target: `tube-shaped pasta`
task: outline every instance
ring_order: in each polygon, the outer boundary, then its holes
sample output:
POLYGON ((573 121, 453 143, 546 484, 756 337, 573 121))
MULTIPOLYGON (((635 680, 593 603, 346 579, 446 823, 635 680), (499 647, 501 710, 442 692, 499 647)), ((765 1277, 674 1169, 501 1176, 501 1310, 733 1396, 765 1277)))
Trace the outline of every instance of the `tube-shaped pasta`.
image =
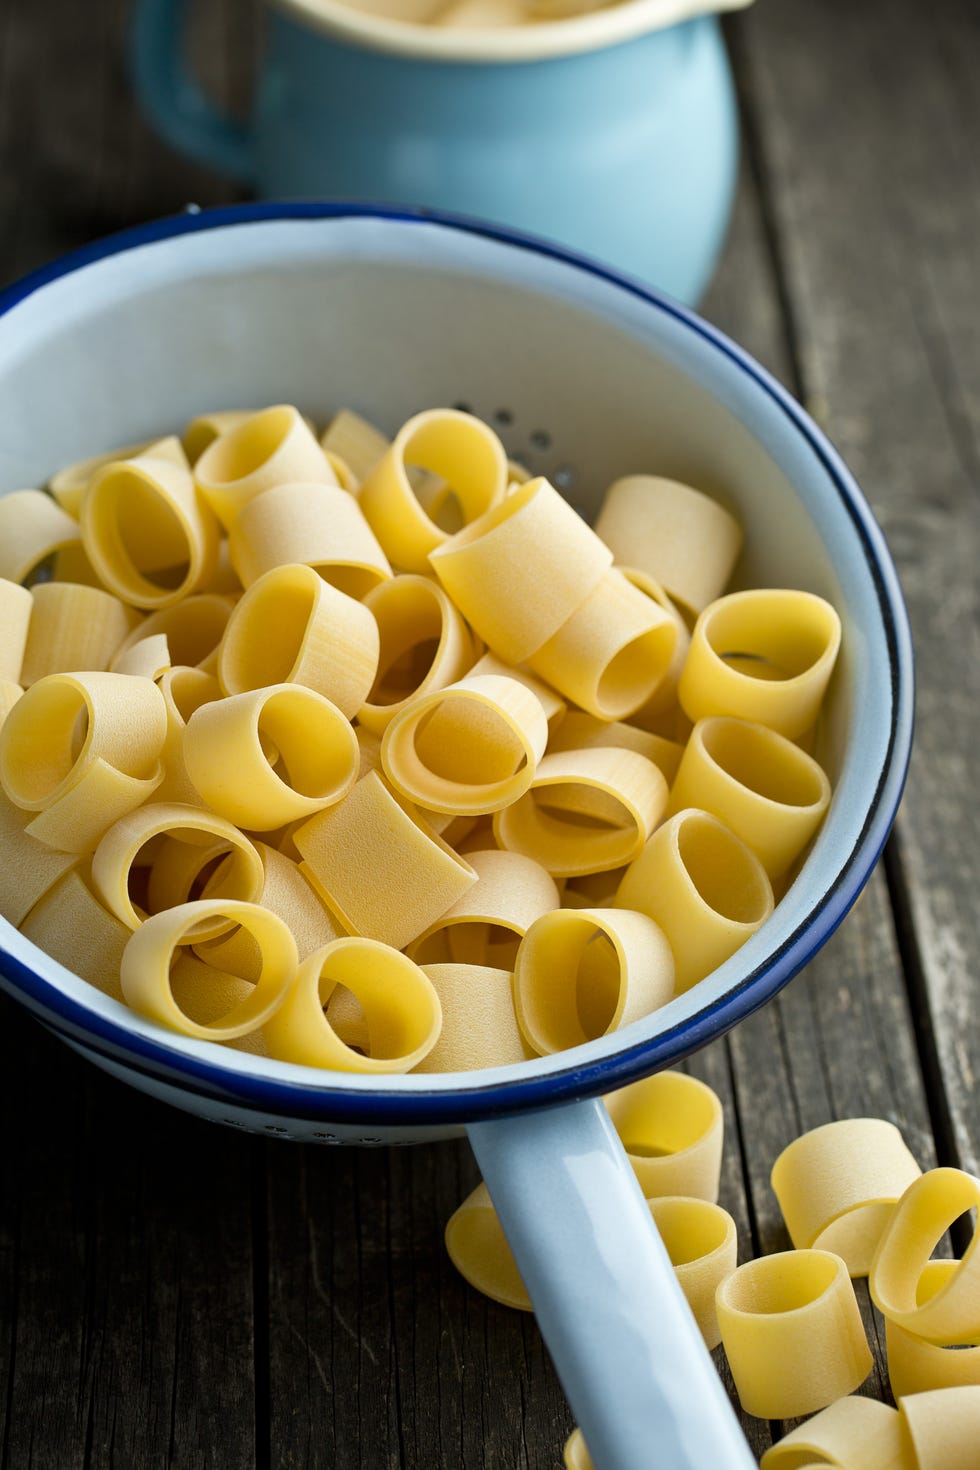
POLYGON ((224 526, 230 529, 242 507, 257 495, 278 484, 308 482, 335 485, 336 478, 313 432, 294 406, 278 405, 253 414, 244 421, 223 433, 204 450, 194 467, 194 476, 198 487, 224 526))
POLYGON ((899 1410, 904 1421, 915 1462, 916 1470, 973 1470, 977 1463, 978 1434, 980 1430, 980 1386, 968 1385, 910 1395, 900 1400, 899 1410))
POLYGON ((715 1302, 716 1287, 735 1270, 737 1262, 737 1231, 733 1218, 717 1204, 693 1197, 664 1196, 648 1200, 648 1206, 682 1289, 708 1349, 713 1350, 721 1341, 715 1302))
POLYGON ((126 775, 143 780, 155 776, 166 733, 166 709, 160 692, 150 681, 117 673, 53 674, 33 685, 15 705, 0 732, 0 780, 10 799, 27 810, 39 811, 50 806, 77 784, 86 771, 100 759, 126 775))
POLYGON ((662 771, 669 785, 674 779, 684 750, 679 743, 647 731, 629 723, 602 720, 583 711, 573 710, 568 712, 549 738, 548 753, 552 754, 568 750, 605 746, 630 749, 648 759, 662 771))
POLYGON ((612 555, 599 538, 545 478, 537 478, 526 483, 431 553, 430 564, 459 610, 493 652, 509 663, 521 664, 545 644, 590 595, 612 563, 612 555))
POLYGON ((428 555, 447 541, 447 534, 431 519, 419 502, 407 472, 409 466, 418 466, 444 479, 453 490, 465 524, 474 522, 503 499, 507 481, 506 453, 490 427, 467 413, 449 409, 432 409, 408 419, 361 485, 359 504, 391 562, 406 571, 428 572, 428 555))
POLYGON ((120 964, 120 983, 126 1002, 140 1013, 185 1036, 206 1040, 228 1040, 265 1026, 283 1002, 297 972, 296 945, 286 924, 277 916, 253 903, 225 898, 186 903, 148 917, 128 939, 120 964), (238 923, 247 930, 261 950, 261 967, 257 981, 229 1012, 207 1023, 192 1020, 178 1005, 170 984, 171 962, 179 945, 189 943, 192 935, 214 921, 238 923))
POLYGON ((499 846, 531 856, 556 877, 576 876, 620 867, 637 857, 662 816, 668 800, 668 788, 661 770, 632 750, 611 747, 567 751, 543 756, 527 795, 494 816, 494 836, 499 846), (573 798, 578 790, 611 799, 600 808, 609 815, 601 826, 595 820, 599 810, 590 801, 580 807, 573 798), (583 809, 586 820, 580 824, 554 811, 574 813, 583 809))
POLYGON ((717 1287, 716 1300, 719 1327, 738 1395, 745 1411, 758 1417, 773 1419, 798 1417, 822 1409, 857 1388, 870 1371, 872 1360, 854 1291, 843 1260, 831 1253, 812 1249, 771 1254, 743 1264, 717 1287))
POLYGON ((736 520, 717 500, 683 483, 651 475, 633 475, 616 480, 608 489, 596 521, 596 532, 612 550, 616 561, 640 568, 661 583, 673 600, 696 614, 723 593, 742 546, 742 529, 736 520))
POLYGON ((22 696, 24 691, 20 685, 8 680, 0 679, 0 728, 3 724, 9 712, 22 696))
POLYGON ((677 993, 683 993, 729 958, 770 915, 774 902, 771 884, 758 858, 718 818, 694 809, 685 809, 660 826, 626 872, 617 894, 616 904, 646 913, 664 929, 675 957, 677 993))
POLYGON ((358 714, 358 723, 378 735, 399 711, 416 697, 455 683, 471 666, 474 656, 473 640, 463 620, 444 590, 429 577, 404 573, 374 588, 363 600, 375 618, 379 629, 379 656, 375 682, 358 714))
POLYGON ((198 494, 189 467, 149 453, 130 460, 111 463, 96 472, 84 496, 80 517, 83 544, 90 561, 104 585, 128 604, 150 610, 172 604, 195 591, 212 576, 217 560, 220 528, 214 513, 198 494))
POLYGON ((33 599, 29 590, 12 581, 0 578, 0 680, 19 685, 33 606, 33 599))
POLYGON ((675 1070, 666 1070, 621 1088, 603 1099, 645 1198, 675 1196, 696 1197, 715 1204, 718 1199, 724 1127, 721 1103, 714 1091, 698 1079, 675 1070))
POLYGON ((245 587, 275 566, 301 563, 313 567, 328 583, 357 600, 392 575, 391 567, 357 501, 349 492, 337 486, 314 483, 281 484, 259 494, 242 509, 228 534, 231 561, 245 587))
POLYGON ((14 926, 19 926, 36 904, 78 860, 75 854, 49 850, 24 832, 32 817, 0 791, 0 849, 3 853, 3 860, 0 864, 0 914, 14 926))
POLYGON ((161 756, 164 776, 156 795, 157 802, 199 805, 202 799, 187 773, 183 752, 183 738, 187 720, 202 705, 222 698, 221 689, 215 677, 196 667, 172 666, 160 678, 158 686, 164 699, 167 713, 167 732, 161 756))
POLYGON ((946 1166, 926 1172, 908 1186, 885 1225, 870 1270, 869 1287, 873 1301, 886 1318, 915 1335, 943 1345, 972 1344, 980 1337, 980 1224, 975 1225, 970 1244, 948 1279, 927 1301, 917 1300, 917 1284, 933 1249, 950 1225, 962 1214, 980 1206, 980 1182, 972 1174, 946 1166))
POLYGON ((910 1470, 905 1451, 905 1437, 899 1411, 873 1399, 849 1394, 839 1399, 787 1434, 763 1454, 760 1470, 803 1470, 812 1463, 841 1467, 841 1470, 910 1470))
POLYGON ((677 637, 677 627, 671 616, 613 568, 606 572, 589 595, 550 639, 528 658, 530 668, 578 706, 600 719, 611 720, 623 718, 647 702, 670 668, 677 637))
POLYGON ((111 594, 95 587, 71 583, 51 582, 36 585, 31 592, 33 604, 20 681, 26 687, 51 674, 85 671, 105 671, 129 634, 141 621, 139 614, 111 594))
MULTIPOLYGON (((973 1344, 953 1347, 929 1342, 886 1318, 885 1323, 886 1355, 890 1385, 896 1400, 907 1395, 956 1386, 980 1385, 980 1331, 973 1344)), ((959 1265, 956 1260, 934 1259, 926 1264, 916 1286, 916 1304, 921 1306, 947 1285, 959 1265)))
POLYGON ((85 492, 95 473, 105 465, 116 461, 134 458, 149 450, 154 441, 141 441, 134 444, 123 446, 71 464, 64 467, 51 477, 48 483, 48 490, 61 509, 74 518, 78 518, 85 492))
POLYGON ((51 957, 116 1000, 125 1000, 120 982, 120 969, 123 953, 131 931, 106 910, 86 885, 77 871, 72 867, 42 896, 19 925, 22 934, 51 957))
POLYGON ((218 677, 227 694, 236 694, 280 683, 300 683, 325 696, 350 719, 363 704, 376 677, 379 652, 378 625, 369 609, 328 584, 310 567, 292 564, 271 569, 249 587, 231 614, 219 651, 218 677))
POLYGON ((413 942, 408 951, 420 965, 455 960, 513 970, 518 944, 532 922, 561 905, 557 887, 545 868, 521 854, 489 849, 468 852, 467 858, 478 880, 464 895, 413 942))
POLYGON ((564 1470, 594 1470, 594 1464, 580 1429, 576 1428, 566 1441, 563 1451, 563 1460, 564 1470))
POLYGON ((355 782, 359 758, 357 741, 349 721, 328 699, 301 684, 276 684, 200 705, 190 716, 183 737, 183 758, 188 776, 207 806, 245 829, 268 831, 339 801, 355 782))
POLYGON ((666 712, 677 707, 677 687, 690 646, 690 630, 682 613, 673 603, 657 580, 634 566, 619 566, 618 569, 628 582, 655 602, 673 620, 676 630, 674 650, 670 665, 648 700, 633 713, 632 721, 644 727, 662 719, 666 712))
POLYGON ((109 671, 143 677, 157 681, 173 666, 166 634, 158 633, 138 640, 119 652, 112 661, 109 671))
POLYGON ((485 651, 468 671, 470 676, 497 675, 514 679, 525 684, 538 699, 544 710, 550 729, 554 730, 563 721, 567 706, 564 700, 548 685, 531 673, 526 666, 515 666, 504 661, 489 651, 485 651))
POLYGON ((431 810, 456 815, 478 815, 500 810, 527 792, 547 744, 548 728, 544 710, 535 695, 520 681, 495 675, 467 676, 455 684, 416 697, 393 717, 384 732, 381 748, 382 765, 389 781, 403 796, 431 810))
POLYGON ((189 421, 183 432, 181 442, 188 461, 193 465, 213 442, 227 432, 242 425, 256 412, 250 409, 220 410, 199 415, 189 421))
POLYGON ((17 584, 27 581, 40 564, 55 552, 80 542, 80 531, 77 521, 63 510, 44 492, 33 489, 15 490, 0 497, 0 577, 17 584))
POLYGON ((342 802, 316 814, 294 831, 293 840, 303 859, 301 867, 347 930, 402 949, 452 906, 478 880, 474 869, 398 800, 375 771, 358 781, 342 802))
POLYGON ((663 932, 643 914, 621 909, 558 909, 532 922, 518 948, 514 974, 514 1007, 522 1034, 537 1054, 547 1055, 591 1040, 626 1026, 665 1004, 673 994, 673 957, 663 932))
POLYGON ((120 655, 136 643, 161 634, 166 636, 172 664, 176 666, 211 668, 236 600, 228 595, 210 592, 192 595, 175 604, 151 613, 131 631, 120 646, 120 655))
POLYGON ((438 1039, 441 1023, 440 1001, 428 977, 408 958, 387 945, 366 938, 345 936, 313 952, 301 966, 281 1008, 264 1029, 271 1055, 281 1060, 348 1072, 388 1074, 408 1072, 426 1056, 438 1039), (365 1055, 346 1045, 334 1031, 323 1009, 334 989, 340 985, 353 994, 361 1007, 366 1025, 368 1049, 365 1055))
POLYGON ((441 963, 421 966, 439 997, 442 1014, 442 1025, 439 1037, 432 1049, 414 1070, 425 1073, 473 1070, 522 1062, 534 1054, 525 1044, 515 1017, 512 995, 512 976, 510 970, 469 963, 441 963))
POLYGON ((782 589, 757 589, 727 595, 710 604, 699 616, 678 688, 679 703, 693 721, 712 715, 729 715, 766 725, 793 740, 805 734, 815 722, 839 650, 841 631, 839 616, 829 603, 812 593, 782 589))
POLYGON ((342 408, 332 419, 320 438, 320 443, 329 458, 334 455, 342 459, 350 469, 357 483, 361 484, 375 467, 389 447, 390 441, 381 431, 358 414, 342 408))
POLYGON ((87 765, 75 782, 34 817, 25 829, 31 837, 59 851, 80 854, 93 852, 104 833, 121 817, 144 803, 156 792, 163 778, 163 768, 158 762, 151 776, 140 778, 128 775, 100 757, 87 765))
POLYGON ((783 878, 818 828, 830 803, 831 783, 818 763, 791 741, 766 726, 729 717, 717 716, 699 720, 690 736, 671 789, 669 810, 673 813, 690 806, 705 810, 719 818, 758 856, 772 881, 783 878))
POLYGON ((450 1260, 466 1281, 478 1291, 503 1305, 529 1312, 534 1310, 486 1186, 481 1182, 452 1214, 445 1228, 445 1244, 450 1260))
POLYGON ((836 1121, 806 1132, 787 1146, 776 1159, 770 1180, 793 1244, 799 1248, 815 1247, 834 1251, 844 1259, 852 1276, 867 1276, 881 1234, 900 1196, 922 1172, 895 1126, 882 1119, 856 1118, 836 1121))

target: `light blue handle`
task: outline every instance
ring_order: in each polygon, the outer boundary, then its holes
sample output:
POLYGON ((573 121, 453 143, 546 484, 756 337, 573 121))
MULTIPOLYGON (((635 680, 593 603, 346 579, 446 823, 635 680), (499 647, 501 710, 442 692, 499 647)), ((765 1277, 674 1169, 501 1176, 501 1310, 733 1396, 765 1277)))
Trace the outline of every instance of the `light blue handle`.
POLYGON ((254 173, 251 130, 219 112, 187 70, 182 50, 185 27, 190 8, 189 0, 137 0, 131 34, 131 67, 138 95, 147 115, 162 137, 180 152, 241 182, 252 182, 254 173))
POLYGON ((625 1154, 601 1101, 590 1100, 496 1121, 468 1125, 472 1147, 534 1305, 539 1326, 597 1470, 702 1470, 715 1465, 730 1470, 755 1470, 756 1464, 680 1287, 625 1154))

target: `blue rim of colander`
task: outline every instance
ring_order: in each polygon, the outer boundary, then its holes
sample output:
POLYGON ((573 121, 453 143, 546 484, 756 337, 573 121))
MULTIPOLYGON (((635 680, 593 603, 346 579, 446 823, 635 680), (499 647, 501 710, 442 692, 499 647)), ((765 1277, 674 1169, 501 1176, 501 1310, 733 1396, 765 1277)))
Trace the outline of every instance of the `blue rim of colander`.
POLYGON ((461 1124, 607 1092, 683 1059, 766 1004, 830 938, 858 897, 881 854, 901 799, 911 750, 914 694, 911 634, 899 581, 882 533, 860 489, 831 444, 796 401, 744 350, 688 309, 642 283, 552 243, 471 218, 408 207, 321 201, 234 204, 202 210, 193 205, 180 215, 138 225, 72 251, 0 291, 0 318, 45 285, 105 258, 174 237, 241 224, 345 218, 382 219, 483 237, 557 260, 607 282, 679 322, 712 345, 762 388, 810 445, 834 483, 858 535, 881 610, 889 661, 891 711, 886 754, 862 829, 832 883, 778 949, 722 997, 653 1038, 620 1049, 613 1056, 514 1081, 461 1086, 450 1091, 386 1092, 381 1078, 370 1091, 335 1088, 317 1079, 308 1083, 227 1072, 92 1011, 9 954, 0 951, 0 965, 7 980, 52 1031, 108 1063, 241 1112, 285 1116, 300 1121, 379 1126, 461 1124))

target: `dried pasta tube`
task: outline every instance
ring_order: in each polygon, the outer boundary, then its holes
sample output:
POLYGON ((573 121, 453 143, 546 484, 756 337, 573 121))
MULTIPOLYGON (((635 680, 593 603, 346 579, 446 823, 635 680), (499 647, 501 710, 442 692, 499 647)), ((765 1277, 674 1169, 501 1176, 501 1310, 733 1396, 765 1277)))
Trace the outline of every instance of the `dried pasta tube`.
POLYGON ((696 809, 685 809, 660 826, 626 872, 617 895, 616 904, 646 913, 663 927, 675 956, 677 993, 683 993, 729 958, 768 918, 774 906, 772 886, 758 858, 717 818, 696 809))
POLYGON ((671 598, 696 614, 724 592, 744 540, 739 522, 714 499, 680 482, 649 475, 637 475, 620 478, 609 487, 596 521, 596 532, 611 548, 616 560, 643 570, 662 584, 671 598))
POLYGON ((58 551, 81 541, 78 522, 64 511, 43 491, 23 488, 0 496, 0 577, 16 584, 26 582, 44 561, 58 551))
POLYGON ((678 743, 642 729, 632 724, 619 721, 605 721, 583 711, 573 710, 568 712, 549 738, 548 753, 602 746, 631 749, 648 759, 662 771, 669 785, 674 779, 683 753, 683 747, 678 743))
POLYGON ((763 725, 722 715, 699 720, 688 741, 671 791, 670 812, 692 807, 708 811, 723 821, 757 855, 772 880, 783 877, 818 829, 830 804, 831 784, 819 764, 790 740, 763 725))
POLYGON ((85 493, 79 519, 85 551, 104 585, 128 604, 149 610, 167 606, 196 591, 213 573, 217 561, 220 526, 213 512, 197 493, 189 467, 149 453, 131 460, 112 463, 97 471, 85 493))
POLYGON ((76 782, 35 816, 25 829, 32 838, 59 851, 80 854, 93 852, 104 834, 113 823, 150 799, 163 781, 163 769, 159 762, 151 775, 142 779, 126 774, 101 758, 96 758, 84 770, 76 782))
POLYGON ((882 1119, 855 1118, 829 1123, 801 1135, 782 1151, 772 1168, 771 1183, 793 1243, 797 1248, 815 1247, 833 1251, 844 1259, 852 1276, 867 1276, 879 1240, 899 1198, 921 1172, 896 1126, 882 1119))
POLYGON ((925 1340, 949 1346, 975 1343, 980 1334, 980 1224, 975 1225, 969 1245, 946 1282, 926 1302, 917 1300, 917 1285, 924 1268, 941 1236, 960 1215, 980 1206, 980 1180, 958 1169, 945 1167, 928 1171, 908 1186, 885 1225, 870 1270, 869 1287, 874 1303, 888 1320, 925 1340))
POLYGON ((183 758, 188 776, 208 807, 245 829, 269 831, 340 800, 355 782, 358 764, 358 744, 349 720, 328 699, 301 684, 277 684, 201 705, 188 719, 183 739, 183 758), (270 758, 270 744, 276 755, 270 758))
POLYGON ((222 639, 236 599, 224 594, 209 592, 191 595, 180 602, 153 612, 133 629, 119 647, 120 656, 136 643, 162 634, 166 636, 172 665, 186 667, 210 667, 222 639))
POLYGON ((38 902, 79 861, 75 854, 50 850, 25 833, 31 815, 12 802, 0 791, 0 849, 3 853, 3 861, 0 865, 0 914, 17 928, 38 902))
POLYGON ((564 1470, 594 1470, 594 1464, 580 1429, 576 1428, 566 1441, 563 1451, 563 1460, 564 1470))
POLYGON ((406 571, 428 572, 428 555, 447 541, 447 535, 421 506, 407 471, 415 465, 440 477, 452 487, 465 524, 472 524, 503 499, 507 481, 506 454, 497 436, 485 423, 464 412, 435 408, 412 417, 401 428, 387 450, 361 483, 359 504, 391 562, 406 571))
POLYGON ((669 670, 677 636, 676 624, 664 610, 628 582, 616 569, 611 569, 553 636, 528 658, 531 669, 574 703, 600 719, 611 720, 627 716, 644 704, 669 670))
POLYGON ((522 1034, 537 1054, 548 1055, 623 1028, 665 1004, 673 995, 673 959, 664 933, 644 915, 617 909, 556 910, 532 922, 519 946, 514 973, 514 1008, 522 1034))
POLYGON ((132 643, 113 658, 110 668, 112 672, 148 678, 156 682, 173 666, 166 634, 158 633, 132 643))
POLYGON ((620 867, 636 858, 667 807, 668 788, 661 770, 631 749, 593 748, 544 755, 527 794, 494 817, 494 836, 499 846, 532 857, 556 877, 577 876, 620 867), (595 822, 596 805, 587 801, 586 822, 575 823, 576 802, 563 800, 575 786, 610 799, 608 824, 600 825, 595 822))
POLYGON ((661 719, 667 711, 677 708, 677 688, 690 646, 690 631, 683 615, 667 595, 660 582, 634 566, 619 566, 619 570, 629 583, 654 601, 673 621, 677 633, 673 655, 668 669, 649 698, 632 716, 634 722, 644 726, 661 719))
POLYGON ((227 430, 204 450, 194 467, 194 476, 198 487, 224 526, 230 529, 242 507, 258 494, 278 484, 308 482, 336 485, 336 478, 313 432, 294 406, 279 405, 254 413, 244 422, 227 430))
POLYGON ((312 567, 329 583, 357 600, 392 575, 391 567, 355 498, 341 487, 318 484, 282 484, 265 491, 243 507, 228 536, 232 562, 245 587, 275 566, 301 563, 312 567))
POLYGON ((719 1098, 703 1081, 674 1070, 664 1070, 604 1096, 604 1103, 646 1199, 670 1196, 696 1197, 715 1204, 718 1198, 723 1140, 723 1113, 719 1098))
POLYGON ((445 1244, 452 1263, 468 1283, 484 1295, 506 1306, 529 1312, 534 1310, 485 1184, 481 1182, 451 1216, 445 1228, 445 1244))
POLYGON ((841 634, 839 615, 825 599, 800 590, 758 589, 730 594, 710 604, 699 616, 678 688, 680 705, 693 721, 712 715, 729 715, 766 725, 792 740, 806 734, 814 724, 838 654, 841 634))
POLYGON ((17 583, 0 578, 0 680, 19 685, 26 646, 33 603, 31 592, 17 583))
MULTIPOLYGON (((896 1400, 908 1395, 957 1386, 980 1385, 980 1332, 973 1344, 954 1347, 928 1342, 887 1319, 885 1323, 886 1355, 890 1385, 896 1400)), ((936 1259, 929 1261, 923 1270, 916 1287, 916 1304, 920 1305, 928 1301, 947 1285, 958 1264, 955 1260, 936 1259)))
POLYGON ((123 446, 71 464, 62 468, 52 476, 48 483, 48 490, 61 509, 77 520, 86 489, 97 471, 107 464, 136 457, 146 452, 154 441, 141 441, 134 444, 123 446))
POLYGON ((803 1470, 810 1464, 837 1466, 844 1470, 911 1470, 906 1456, 904 1431, 899 1411, 873 1399, 849 1394, 839 1399, 787 1434, 763 1454, 760 1470, 803 1470))
POLYGON ((597 907, 610 908, 615 907, 615 897, 626 868, 620 868, 600 873, 585 875, 562 880, 561 906, 567 908, 592 908, 597 907))
POLYGON ((160 678, 158 686, 163 696, 167 714, 167 732, 161 756, 164 776, 155 798, 160 802, 199 805, 202 799, 187 773, 183 752, 183 739, 187 721, 199 707, 222 697, 220 687, 215 677, 196 667, 170 666, 160 678))
POLYGON ((761 1418, 784 1419, 814 1413, 859 1387, 873 1365, 852 1283, 842 1260, 831 1253, 811 1249, 771 1254, 743 1264, 720 1284, 715 1295, 719 1327, 740 1402, 747 1412, 761 1418))
POLYGON ((973 1470, 977 1463, 977 1449, 980 1433, 980 1387, 968 1385, 910 1395, 900 1400, 899 1411, 905 1423, 917 1470, 973 1470))
POLYGON ((499 810, 515 801, 528 790, 547 743, 548 729, 544 710, 535 695, 520 681, 494 675, 468 676, 448 687, 417 696, 391 719, 382 738, 381 761, 389 782, 405 797, 435 811, 457 815, 477 815, 499 810))
POLYGON ((612 563, 612 553, 546 479, 538 478, 526 483, 431 553, 431 567, 462 614, 494 653, 511 664, 521 664, 542 647, 586 600, 612 563))
POLYGON ((428 977, 408 958, 387 945, 367 938, 345 936, 313 952, 301 966, 280 1010, 264 1028, 271 1055, 280 1060, 343 1071, 378 1075, 408 1072, 426 1056, 438 1039, 441 1023, 440 1001, 428 977), (368 1049, 365 1055, 344 1044, 331 1026, 323 1008, 335 987, 342 986, 360 1003, 366 1023, 368 1049))
POLYGON ((204 1040, 230 1040, 266 1025, 282 1003, 297 973, 296 945, 287 926, 280 918, 255 904, 229 899, 212 899, 187 903, 151 916, 128 938, 120 966, 120 984, 127 1003, 140 1013, 183 1035, 204 1040), (193 1021, 178 1005, 170 984, 171 964, 178 946, 188 943, 193 934, 214 921, 238 923, 248 931, 261 950, 262 962, 258 980, 227 1013, 207 1023, 193 1021))
POLYGON ((420 965, 457 958, 450 951, 448 941, 450 934, 465 930, 472 934, 478 957, 472 962, 512 971, 518 943, 535 920, 561 905, 557 887, 546 870, 532 860, 520 854, 490 849, 469 852, 468 861, 477 876, 476 883, 412 943, 408 952, 420 965))
POLYGON ((105 671, 129 634, 141 621, 139 614, 108 592, 94 587, 68 583, 52 582, 36 585, 31 592, 33 605, 20 682, 27 686, 50 674, 85 671, 105 671))
POLYGON ((15 705, 0 732, 0 779, 10 799, 27 810, 39 811, 50 806, 77 784, 87 769, 100 759, 128 776, 145 779, 155 776, 166 733, 166 711, 162 696, 152 682, 116 673, 53 674, 33 685, 15 705))
POLYGON ((368 608, 329 585, 309 566, 289 565, 271 569, 249 587, 231 614, 219 652, 218 677, 227 694, 235 694, 283 683, 303 684, 326 697, 350 719, 363 705, 376 677, 379 653, 379 635, 376 620, 368 608))
MULTIPOLYGON (((202 808, 163 802, 147 804, 117 821, 101 840, 92 858, 92 882, 97 895, 124 924, 135 930, 146 916, 136 911, 131 894, 131 875, 148 843, 156 839, 152 874, 159 869, 160 907, 180 906, 192 895, 195 882, 201 877, 203 867, 230 853, 235 861, 223 865, 208 897, 218 900, 256 902, 264 880, 263 864, 253 844, 228 821, 202 808), (168 858, 168 849, 177 853, 168 858)), ((228 924, 207 922, 205 932, 192 935, 195 942, 226 931, 228 924)))
POLYGON ((341 458, 349 467, 358 485, 364 481, 389 448, 390 440, 376 427, 358 414, 342 408, 333 418, 320 438, 321 446, 329 457, 335 455, 341 458))
POLYGON ((442 1028, 433 1048, 414 1070, 421 1073, 452 1072, 502 1066, 523 1062, 535 1054, 525 1045, 516 1021, 512 997, 512 976, 510 970, 469 963, 443 963, 421 966, 439 997, 442 1014, 442 1028))
POLYGON ((452 906, 478 880, 475 870, 396 798, 376 772, 358 781, 343 801, 316 814, 294 831, 293 840, 303 859, 301 867, 347 930, 402 949, 452 906))
POLYGON ((22 696, 24 691, 20 685, 8 680, 0 679, 0 728, 10 711, 22 696))
MULTIPOLYGON (((180 948, 171 963, 169 980, 171 992, 180 1011, 194 1022, 207 1025, 213 1024, 248 999, 255 983, 215 967, 180 948)), ((269 1055, 261 1030, 257 1028, 240 1037, 232 1038, 227 1044, 254 1055, 269 1055)), ((261 950, 253 938, 245 936, 256 956, 256 979, 261 967, 261 950)), ((239 927, 238 934, 246 933, 239 927)))
POLYGON ((43 895, 19 925, 20 932, 49 956, 114 999, 124 1001, 120 980, 122 956, 131 931, 104 908, 73 867, 43 895))
POLYGON ((338 484, 343 490, 355 497, 359 494, 360 483, 348 462, 333 450, 324 449, 325 456, 338 484))
POLYGON ((517 667, 507 663, 489 651, 485 651, 468 671, 470 676, 494 675, 515 679, 522 683, 537 697, 543 708, 551 730, 555 729, 563 722, 567 708, 565 701, 542 680, 534 676, 526 666, 517 667))
POLYGON ((392 717, 418 696, 454 683, 470 668, 474 658, 473 641, 464 621, 443 589, 430 578, 412 574, 402 574, 374 588, 364 599, 364 605, 374 615, 379 631, 379 651, 376 678, 358 714, 358 724, 380 736, 392 717))
POLYGON ((189 421, 183 433, 181 442, 188 461, 193 465, 213 442, 231 429, 237 428, 253 416, 254 410, 243 409, 241 410, 221 410, 199 415, 189 421))
POLYGON ((733 1218, 719 1205, 697 1198, 671 1196, 648 1200, 648 1206, 675 1271, 676 1276, 708 1349, 713 1350, 721 1341, 715 1302, 716 1287, 735 1270, 737 1262, 737 1231, 733 1218))

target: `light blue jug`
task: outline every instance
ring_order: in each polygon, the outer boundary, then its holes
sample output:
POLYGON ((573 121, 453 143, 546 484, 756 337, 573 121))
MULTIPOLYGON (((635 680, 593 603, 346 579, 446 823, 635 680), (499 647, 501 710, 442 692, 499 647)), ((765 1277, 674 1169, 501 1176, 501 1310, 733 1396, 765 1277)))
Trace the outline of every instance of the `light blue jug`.
POLYGON ((689 14, 693 0, 633 0, 566 20, 494 30, 466 31, 387 20, 332 0, 273 0, 268 10, 266 46, 250 120, 243 126, 218 113, 186 70, 182 41, 189 0, 137 0, 133 34, 133 68, 141 101, 157 129, 176 148, 249 185, 262 197, 382 201, 477 218, 556 242, 693 304, 715 268, 730 213, 737 165, 737 114, 728 62, 716 15, 703 14, 662 26, 663 15, 689 14))

